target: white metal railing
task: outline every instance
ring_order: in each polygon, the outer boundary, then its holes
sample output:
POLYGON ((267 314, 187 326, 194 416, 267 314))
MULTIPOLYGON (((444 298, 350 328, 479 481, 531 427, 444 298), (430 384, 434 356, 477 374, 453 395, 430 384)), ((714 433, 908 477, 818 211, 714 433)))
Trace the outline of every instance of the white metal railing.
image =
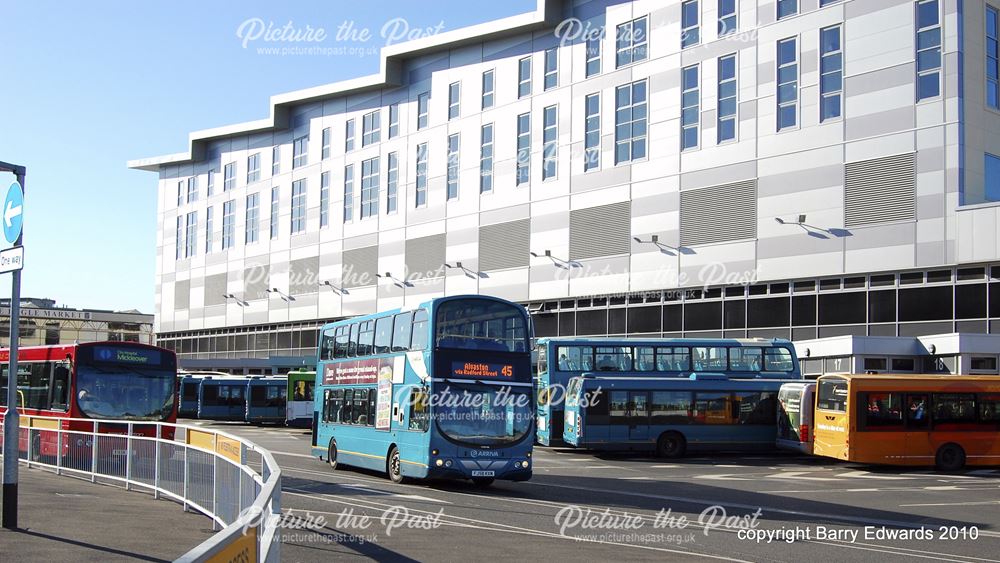
POLYGON ((187 563, 206 561, 225 552, 247 561, 270 562, 279 560, 280 534, 275 533, 280 514, 281 471, 270 452, 253 443, 227 433, 188 425, 151 422, 83 419, 21 415, 20 434, 20 461, 27 466, 49 469, 58 474, 67 474, 122 483, 127 490, 135 488, 151 490, 155 498, 162 496, 178 501, 186 510, 192 509, 207 515, 219 532, 178 559, 187 563))

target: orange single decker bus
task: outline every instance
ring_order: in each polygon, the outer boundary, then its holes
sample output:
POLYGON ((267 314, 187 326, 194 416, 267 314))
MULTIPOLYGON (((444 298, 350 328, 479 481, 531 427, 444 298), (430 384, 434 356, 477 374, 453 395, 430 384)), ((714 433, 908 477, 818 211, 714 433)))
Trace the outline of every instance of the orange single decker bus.
POLYGON ((817 380, 815 413, 814 454, 854 462, 897 465, 930 466, 949 471, 957 470, 966 465, 1000 465, 1000 378, 991 376, 911 375, 824 375, 817 380))
MULTIPOLYGON (((70 419, 60 422, 43 420, 36 426, 47 430, 94 431, 94 424, 83 419, 113 420, 131 424, 134 435, 154 436, 157 426, 141 422, 175 422, 177 414, 176 399, 177 362, 174 352, 153 346, 131 342, 92 342, 77 344, 19 348, 18 358, 17 393, 19 414, 70 419)), ((64 432, 61 445, 57 440, 56 432, 35 432, 30 435, 32 456, 36 458, 56 456, 59 447, 63 456, 89 454, 91 443, 81 437, 64 432)), ((7 386, 9 367, 9 349, 0 349, 0 420, 6 413, 7 386)), ((130 424, 101 423, 97 431, 103 433, 126 434, 130 424)), ((20 450, 28 451, 29 434, 22 428, 20 450)), ((172 438, 172 430, 163 430, 163 437, 172 438)), ((97 452, 103 455, 115 455, 121 452, 97 452)))

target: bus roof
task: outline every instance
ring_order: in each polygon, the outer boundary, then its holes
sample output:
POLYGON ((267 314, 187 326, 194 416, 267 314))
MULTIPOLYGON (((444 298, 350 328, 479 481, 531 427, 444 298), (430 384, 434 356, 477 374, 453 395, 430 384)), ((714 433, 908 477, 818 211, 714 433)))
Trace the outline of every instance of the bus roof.
POLYGON ((473 294, 464 294, 448 296, 436 297, 428 300, 415 307, 407 308, 399 308, 389 309, 370 314, 351 317, 323 324, 319 330, 322 331, 330 327, 370 320, 375 320, 384 317, 406 312, 410 312, 420 309, 429 309, 445 302, 464 299, 469 299, 486 300, 508 304, 519 307, 527 313, 523 306, 513 302, 497 297, 487 295, 473 294))
POLYGON ((839 378, 851 381, 876 382, 881 381, 908 381, 932 383, 935 382, 978 382, 995 383, 1000 385, 1000 377, 993 375, 962 375, 940 374, 824 374, 819 379, 839 378))
POLYGON ((538 339, 538 344, 549 343, 608 345, 633 345, 649 343, 654 345, 661 344, 708 345, 745 346, 784 345, 791 346, 791 340, 775 338, 770 339, 760 338, 732 338, 728 339, 708 338, 629 338, 595 337, 591 338, 579 337, 543 337, 538 339))

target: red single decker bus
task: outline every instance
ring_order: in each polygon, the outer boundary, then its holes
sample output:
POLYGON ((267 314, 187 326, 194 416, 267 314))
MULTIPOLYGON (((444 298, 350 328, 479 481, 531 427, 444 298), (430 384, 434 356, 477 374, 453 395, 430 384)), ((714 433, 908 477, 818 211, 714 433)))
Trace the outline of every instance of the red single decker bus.
MULTIPOLYGON (((177 364, 175 352, 157 347, 133 342, 93 342, 79 344, 19 348, 17 386, 18 407, 21 415, 67 418, 60 424, 52 420, 40 419, 31 423, 39 429, 93 432, 95 424, 82 419, 116 420, 123 424, 100 424, 97 432, 127 434, 131 425, 133 435, 156 436, 156 424, 143 425, 142 422, 176 422, 176 391, 177 364)), ((57 432, 39 432, 30 433, 32 458, 56 457, 58 449, 57 432)), ((10 349, 0 349, 0 418, 7 413, 7 387, 10 357, 10 349)), ((78 450, 89 450, 92 446, 71 433, 62 432, 62 450, 58 455, 74 457, 78 450)), ((22 431, 20 449, 28 452, 28 433, 22 431)), ((99 452, 106 456, 112 452, 99 452)))

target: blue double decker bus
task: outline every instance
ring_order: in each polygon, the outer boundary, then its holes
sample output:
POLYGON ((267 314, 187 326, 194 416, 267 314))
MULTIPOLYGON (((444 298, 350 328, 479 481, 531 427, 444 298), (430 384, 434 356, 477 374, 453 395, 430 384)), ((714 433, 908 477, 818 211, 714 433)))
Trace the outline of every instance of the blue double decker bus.
POLYGON ((433 299, 412 310, 395 310, 323 325, 317 362, 312 452, 335 468, 341 464, 386 472, 395 483, 407 478, 445 478, 470 479, 479 486, 489 486, 495 479, 519 481, 530 479, 534 424, 531 390, 530 322, 526 310, 520 305, 487 296, 452 296, 433 299))
POLYGON ((595 374, 586 374, 570 379, 565 410, 564 440, 571 446, 595 450, 656 452, 661 457, 678 458, 690 450, 775 450, 775 435, 777 427, 777 399, 780 388, 788 380, 732 378, 722 374, 699 373, 686 377, 636 377, 595 374))
POLYGON ((537 407, 537 443, 547 446, 562 443, 566 390, 570 379, 589 372, 601 375, 629 377, 686 377, 700 373, 722 374, 731 379, 802 379, 792 342, 781 339, 676 339, 542 338, 537 343, 537 375, 535 379, 537 407))

